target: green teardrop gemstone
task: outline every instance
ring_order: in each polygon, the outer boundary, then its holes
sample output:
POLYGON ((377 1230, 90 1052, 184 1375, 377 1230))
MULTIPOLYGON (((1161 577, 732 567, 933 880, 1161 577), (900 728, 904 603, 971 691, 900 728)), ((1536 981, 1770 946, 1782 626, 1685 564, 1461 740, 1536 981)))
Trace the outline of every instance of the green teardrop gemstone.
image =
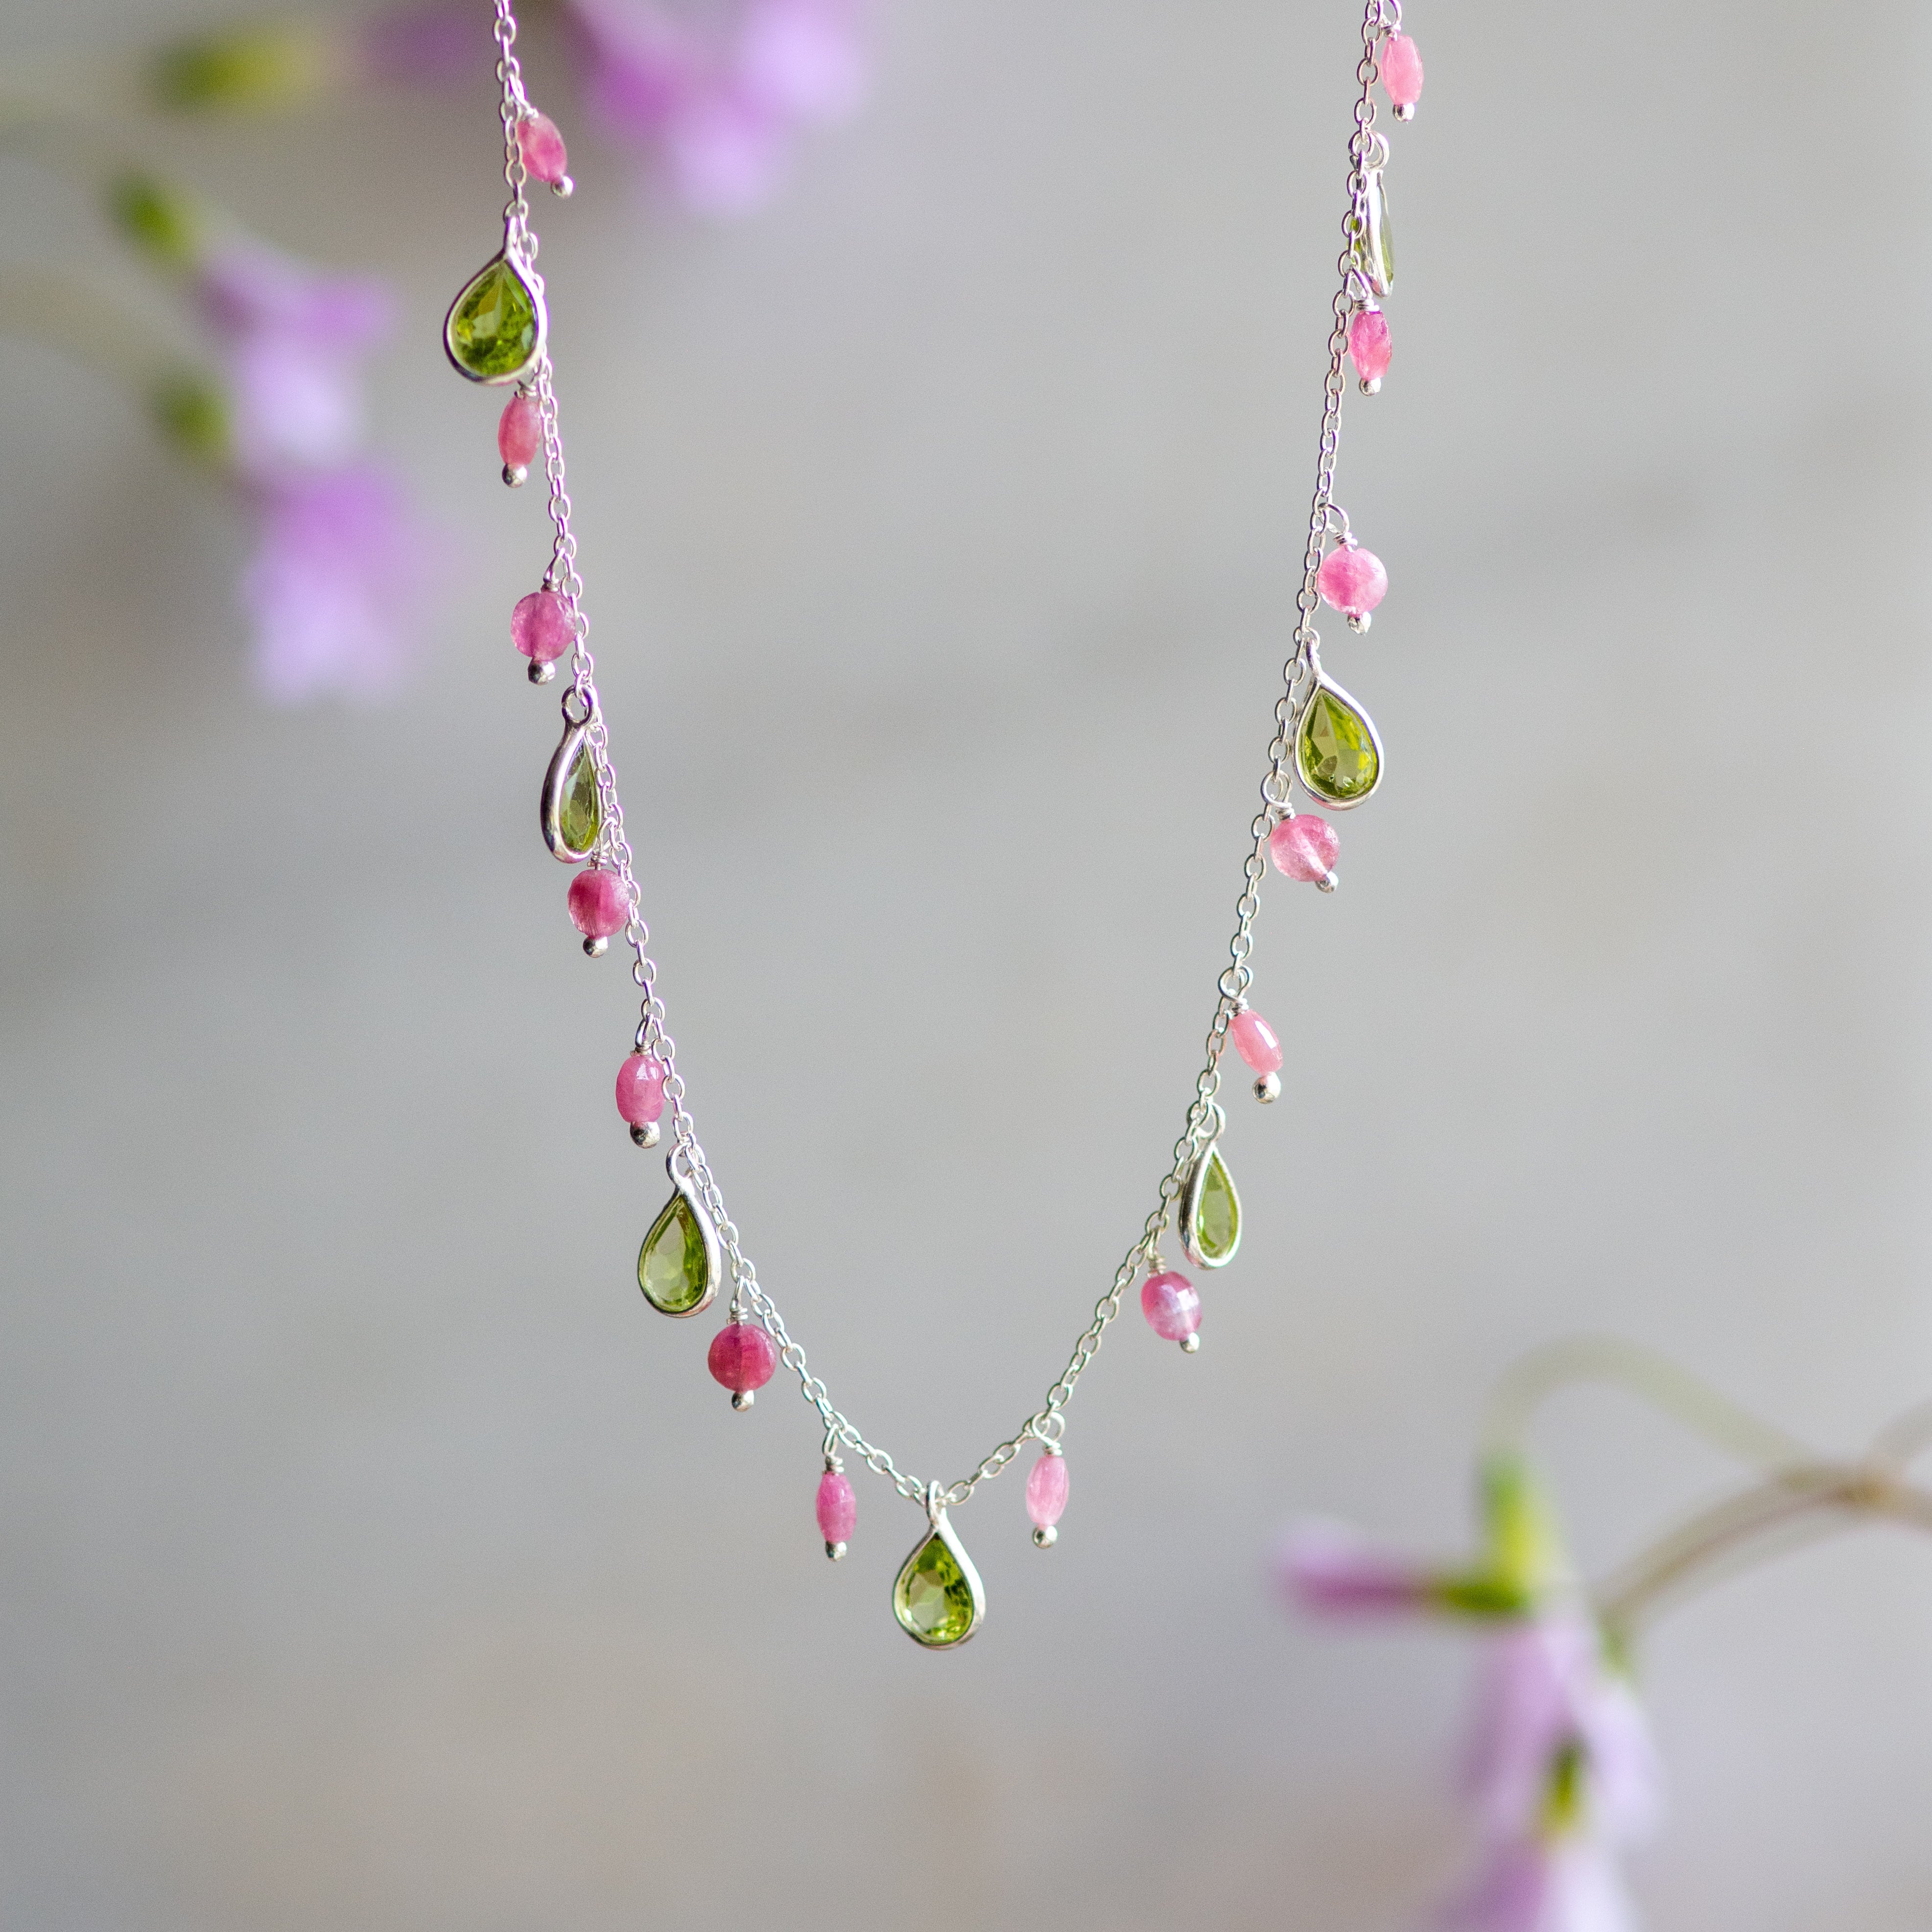
POLYGON ((1377 169, 1369 172, 1365 193, 1366 233, 1363 238, 1364 271, 1376 294, 1385 295, 1392 290, 1394 270, 1392 232, 1382 170, 1377 169))
POLYGON ((1208 1153, 1194 1210, 1193 1230, 1196 1244, 1203 1261, 1215 1264, 1231 1257, 1238 1245, 1240 1227, 1239 1199, 1228 1170, 1216 1149, 1208 1153))
POLYGON ((652 1305, 667 1314, 682 1315, 694 1312, 704 1300, 710 1287, 706 1244, 696 1213, 681 1191, 675 1194, 647 1233, 640 1252, 638 1276, 640 1288, 652 1305))
POLYGON ((500 255, 484 268, 459 295, 450 313, 445 335, 450 354, 460 369, 479 381, 502 382, 517 376, 534 359, 538 350, 537 306, 532 292, 506 257, 500 255))
POLYGON ((976 1595, 964 1569, 951 1548, 936 1530, 914 1552, 900 1571, 894 1588, 894 1609, 900 1624, 916 1641, 928 1647, 944 1647, 959 1642, 970 1634, 976 1621, 976 1595))
POLYGON ((1366 718, 1330 686, 1318 686, 1305 709, 1297 736, 1297 768, 1304 784, 1312 794, 1330 803, 1348 804, 1366 796, 1379 780, 1381 758, 1366 718))
POLYGON ((602 827, 602 807, 594 760, 587 744, 580 749, 566 777, 556 822, 564 842, 573 853, 588 853, 596 846, 602 827))

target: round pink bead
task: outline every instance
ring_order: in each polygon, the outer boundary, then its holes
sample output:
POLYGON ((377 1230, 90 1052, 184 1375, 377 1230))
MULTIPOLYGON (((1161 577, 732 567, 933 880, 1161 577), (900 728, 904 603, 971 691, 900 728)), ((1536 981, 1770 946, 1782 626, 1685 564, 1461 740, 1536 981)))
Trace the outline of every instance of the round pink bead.
POLYGON ((511 637, 517 650, 538 664, 554 662, 572 647, 574 638, 568 608, 563 597, 550 590, 539 590, 521 598, 512 611, 511 637))
POLYGON ((616 1102, 620 1116, 631 1125, 646 1125, 658 1120, 666 1104, 664 1086, 668 1070, 662 1061, 644 1054, 634 1053, 621 1064, 616 1081, 616 1102))
POLYGON ((1317 587, 1322 596, 1331 606, 1352 616, 1371 612, 1382 600, 1388 587, 1386 572, 1380 560, 1366 549, 1342 545, 1331 551, 1322 563, 1317 574, 1317 587))
POLYGON ((568 892, 568 915, 577 929, 587 938, 608 938, 624 930, 629 914, 621 880, 615 872, 592 866, 586 868, 573 878, 568 892))
POLYGON ((1035 1526, 1043 1528, 1055 1525, 1066 1508, 1069 1490, 1069 1477, 1064 1456, 1042 1453, 1028 1476, 1025 1492, 1026 1510, 1035 1526))
POLYGON ((1360 377, 1365 381, 1379 381, 1389 368, 1392 353, 1391 338, 1385 316, 1378 310, 1364 310, 1356 314, 1351 322, 1348 339, 1349 353, 1360 377))
POLYGON ((541 408, 535 398, 519 393, 512 395, 502 413, 497 433, 498 448, 502 462, 509 466, 527 468, 535 460, 542 446, 542 421, 541 408))
POLYGON ((724 1387, 739 1394, 757 1390, 771 1380, 777 1364, 777 1346, 764 1328, 750 1322, 730 1322, 715 1336, 708 1350, 707 1364, 712 1377, 724 1387))
POLYGON ((815 1497, 817 1522, 823 1539, 828 1544, 848 1543, 852 1539, 856 1527, 856 1497, 849 1480, 842 1472, 827 1469, 821 1477, 815 1497))
POLYGON ((1283 1054, 1276 1036, 1265 1019, 1251 1010, 1243 1010, 1234 1016, 1229 1024, 1229 1034, 1240 1055, 1256 1072, 1262 1074, 1277 1071, 1283 1064, 1283 1054))
POLYGON ((1280 821, 1268 838, 1270 854, 1277 868, 1290 878, 1308 884, 1322 880, 1333 870, 1339 851, 1339 836, 1330 823, 1314 814, 1300 814, 1280 821))
POLYGON ((567 170, 566 146, 556 124, 541 112, 533 112, 520 122, 516 130, 518 145, 526 169, 532 178, 552 185, 563 180, 567 170))
POLYGON ((1424 84, 1424 67, 1414 38, 1399 33, 1390 37, 1379 56, 1378 64, 1383 86, 1391 102, 1398 106, 1412 106, 1418 100, 1424 84))
POLYGON ((1200 1325, 1200 1303, 1198 1292, 1185 1276, 1173 1271, 1150 1276, 1143 1286, 1141 1298, 1143 1314, 1156 1334, 1168 1340, 1180 1341, 1196 1331, 1200 1325))

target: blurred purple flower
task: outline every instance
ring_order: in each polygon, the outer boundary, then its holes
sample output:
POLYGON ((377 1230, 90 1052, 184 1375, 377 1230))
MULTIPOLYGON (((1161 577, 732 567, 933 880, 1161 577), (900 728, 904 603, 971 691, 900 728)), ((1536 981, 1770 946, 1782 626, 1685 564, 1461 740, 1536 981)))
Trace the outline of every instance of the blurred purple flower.
POLYGON ((390 328, 394 306, 386 285, 374 278, 328 275, 256 244, 230 241, 210 246, 194 266, 195 290, 200 305, 223 349, 232 390, 233 459, 244 478, 260 483, 346 459, 360 442, 363 424, 360 363, 390 328))
POLYGON ((496 51, 494 40, 481 28, 477 8, 471 0, 428 0, 428 4, 408 7, 366 20, 353 30, 356 63, 363 76, 369 80, 416 86, 451 86, 483 80, 494 68, 496 51))
POLYGON ((1499 1841, 1490 1847, 1484 1865, 1467 1889, 1450 1900, 1434 1921, 1437 1932, 1637 1932, 1639 1922, 1612 1856, 1606 1847, 1588 1839, 1557 1843, 1499 1841))
POLYGON ((708 214, 741 212, 766 200, 782 178, 794 139, 804 126, 836 121, 853 112, 863 96, 868 74, 866 40, 867 0, 740 0, 722 38, 712 39, 650 0, 570 0, 570 14, 586 62, 586 100, 595 121, 613 138, 646 152, 662 169, 672 193, 689 208, 708 214))
POLYGON ((296 703, 332 690, 364 699, 386 696, 400 683, 410 662, 412 639, 440 557, 438 539, 418 526, 404 490, 385 470, 358 464, 278 479, 257 488, 262 519, 260 546, 240 580, 240 599, 253 622, 254 670, 260 688, 274 702, 296 703))
POLYGON ((1281 1546, 1276 1563, 1276 1579, 1292 1606, 1309 1613, 1344 1619, 1425 1609, 1435 1600, 1432 1574, 1412 1560, 1371 1545, 1344 1526, 1316 1520, 1295 1526, 1281 1546))

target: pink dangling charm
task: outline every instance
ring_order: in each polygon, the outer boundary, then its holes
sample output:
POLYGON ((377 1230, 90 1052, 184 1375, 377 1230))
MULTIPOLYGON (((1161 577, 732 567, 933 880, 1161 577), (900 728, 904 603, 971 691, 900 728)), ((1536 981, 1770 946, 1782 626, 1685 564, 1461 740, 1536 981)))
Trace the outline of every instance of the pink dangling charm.
POLYGON ((574 633, 569 606, 563 597, 547 586, 524 596, 514 608, 511 622, 511 638, 516 649, 531 661, 530 679, 532 682, 545 682, 555 676, 554 662, 573 647, 574 633))
POLYGON ((815 1504, 817 1521, 828 1558, 836 1562, 844 1557, 856 1528, 856 1509, 855 1494, 836 1456, 830 1456, 826 1469, 818 1484, 815 1504))
POLYGON ((734 1410, 744 1411, 753 1405, 754 1391, 770 1381, 777 1366, 777 1347, 770 1335, 758 1324, 733 1319, 713 1337, 707 1354, 707 1366, 714 1379, 731 1391, 734 1410))
POLYGON ((1416 43, 1412 37, 1398 32, 1389 38, 1379 56, 1378 63, 1382 82, 1399 121, 1412 120, 1424 83, 1424 68, 1416 43))
POLYGON ((516 134, 518 149, 529 176, 549 185, 560 198, 572 194, 574 185, 567 172, 567 153, 565 142, 554 122, 540 112, 532 110, 517 124, 516 134))
POLYGON ((573 878, 568 891, 567 905, 572 922, 584 937, 584 950, 588 957, 599 957, 607 950, 610 938, 622 931, 629 920, 629 908, 622 882, 617 873, 596 866, 586 866, 573 878))
POLYGON ((1057 1523, 1066 1507, 1069 1490, 1069 1476, 1064 1458, 1057 1443, 1047 1444, 1028 1477, 1024 1499, 1028 1515, 1034 1525, 1032 1539, 1040 1549, 1049 1548, 1057 1540, 1057 1523))
POLYGON ((1268 840, 1270 856, 1278 870, 1292 880, 1313 884, 1323 891, 1333 892, 1338 882, 1334 868, 1339 854, 1339 835, 1333 825, 1316 814, 1300 814, 1282 819, 1274 829, 1268 840))
POLYGON ((1184 1352, 1196 1353, 1199 1346, 1198 1331, 1201 1318, 1199 1295, 1186 1276, 1163 1270, 1150 1274, 1142 1288, 1141 1299, 1143 1315, 1158 1336, 1178 1342, 1184 1352))
POLYGON ((542 411, 536 397, 520 391, 512 395, 500 418, 497 440, 504 482, 512 488, 519 487, 527 479, 529 469, 542 446, 543 430, 542 411))
POLYGON ((1348 336, 1348 353, 1357 370, 1361 392, 1370 396, 1378 392, 1390 362, 1392 352, 1390 335, 1386 318, 1379 308, 1370 305, 1358 311, 1351 322, 1348 336))
POLYGON ((1317 589, 1323 599, 1345 615, 1352 629, 1360 633, 1370 628, 1370 614, 1382 600, 1388 590, 1388 574, 1378 557, 1348 539, 1329 553, 1320 565, 1316 578, 1317 589))

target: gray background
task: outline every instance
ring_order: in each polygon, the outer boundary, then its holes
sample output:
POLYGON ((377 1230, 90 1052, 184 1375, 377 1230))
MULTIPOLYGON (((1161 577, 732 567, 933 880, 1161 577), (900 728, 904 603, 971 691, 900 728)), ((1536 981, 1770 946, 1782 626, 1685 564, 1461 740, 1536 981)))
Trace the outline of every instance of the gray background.
MULTIPOLYGON (((818 1440, 777 1389, 735 1418, 702 1361, 710 1323, 652 1318, 628 1284, 662 1171, 625 1138, 608 1084, 630 1024, 621 968, 587 965, 531 819, 554 732, 502 639, 509 602, 535 580, 539 506, 496 483, 492 408, 448 376, 434 345, 447 296, 492 245, 488 102, 382 102, 342 121, 162 134, 151 152, 318 258, 401 278, 408 324, 378 374, 382 444, 464 538, 470 560, 406 701, 386 710, 264 710, 242 675, 226 508, 156 449, 134 410, 40 351, 20 352, 6 394, 0 1918, 26 1932, 1411 1923, 1460 1854, 1445 1774, 1471 1658, 1460 1637, 1298 1628, 1272 1602, 1267 1550, 1309 1509, 1451 1549, 1466 1534, 1470 1449, 1483 1394, 1524 1348, 1579 1326, 1664 1346, 1793 1428, 1846 1447, 1931 1388, 1924 9, 1416 1, 1430 86, 1394 176, 1396 362, 1382 398, 1350 398, 1340 490, 1394 585, 1371 636, 1330 662, 1373 707, 1390 776, 1358 814, 1333 901, 1275 880, 1258 925, 1257 994, 1291 1051, 1287 1096, 1264 1114, 1235 1091, 1247 1246, 1192 1362, 1124 1318, 1074 1406, 1073 1503, 1051 1556, 1028 1543, 1018 1481, 961 1514, 992 1610, 951 1657, 919 1654, 892 1626, 886 1594, 914 1512, 868 1479, 850 1558, 824 1561, 809 1520, 818 1440)), ((1258 0, 892 0, 875 100, 743 224, 706 228, 639 211, 620 158, 575 142, 576 201, 543 211, 560 380, 605 690, 674 1023, 705 1138, 764 1278, 860 1424, 920 1472, 952 1474, 1036 1401, 1145 1212, 1210 1004, 1282 654, 1313 442, 1356 9, 1258 0)), ((1636 1862, 1660 1932, 1864 1932, 1932 1919, 1932 1561, 1878 1534, 1758 1573, 1667 1622, 1646 1678, 1674 1786, 1666 1832, 1636 1862)), ((1610 1397, 1555 1414, 1544 1438, 1585 1558, 1599 1565, 1712 1491, 1721 1466, 1610 1397)), ((198 17, 188 7, 11 2, 9 44, 36 56, 198 17)), ((8 173, 14 254, 105 260, 79 197, 19 169, 8 173)))

